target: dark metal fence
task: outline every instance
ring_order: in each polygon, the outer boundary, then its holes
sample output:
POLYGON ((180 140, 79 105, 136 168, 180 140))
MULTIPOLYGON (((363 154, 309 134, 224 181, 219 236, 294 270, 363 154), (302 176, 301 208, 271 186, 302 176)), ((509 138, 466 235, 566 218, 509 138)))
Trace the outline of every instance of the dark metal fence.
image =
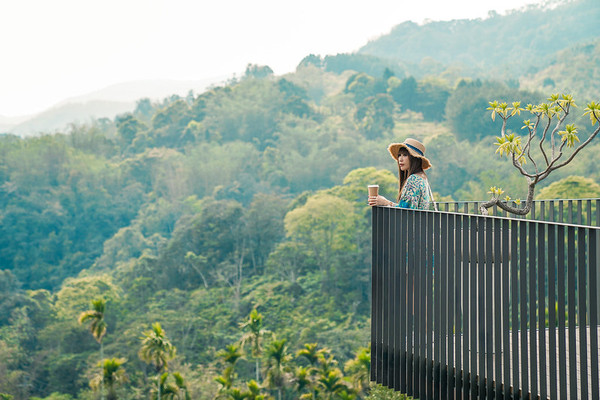
MULTIPOLYGON (((523 217, 516 217, 525 219, 534 220, 591 226, 600 226, 600 198, 591 198, 587 199, 566 199, 544 200, 534 200, 531 212, 523 217)), ((479 207, 485 201, 459 201, 455 202, 437 202, 439 211, 444 211, 469 214, 480 214, 479 207)), ((498 207, 494 207, 489 210, 489 214, 493 216, 501 216, 506 217, 507 213, 498 207)), ((523 207, 524 201, 519 205, 514 201, 509 201, 510 205, 514 207, 523 207)))
POLYGON ((469 398, 503 398, 600 399, 598 326, 600 295, 600 272, 597 250, 600 239, 600 228, 465 214, 372 207, 372 291, 371 380, 420 399, 469 398))

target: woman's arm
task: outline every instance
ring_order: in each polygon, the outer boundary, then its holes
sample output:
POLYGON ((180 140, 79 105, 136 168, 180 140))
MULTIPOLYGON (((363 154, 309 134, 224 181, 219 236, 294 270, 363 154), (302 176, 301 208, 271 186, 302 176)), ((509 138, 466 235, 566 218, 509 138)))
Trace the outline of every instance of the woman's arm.
POLYGON ((377 196, 369 196, 368 199, 368 204, 371 206, 387 206, 392 207, 396 206, 396 204, 389 200, 384 197, 384 196, 379 195, 377 196))

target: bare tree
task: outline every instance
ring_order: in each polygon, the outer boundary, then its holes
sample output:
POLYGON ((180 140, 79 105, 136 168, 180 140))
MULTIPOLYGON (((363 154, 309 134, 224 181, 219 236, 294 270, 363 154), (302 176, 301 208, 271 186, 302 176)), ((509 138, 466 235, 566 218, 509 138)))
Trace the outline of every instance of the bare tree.
POLYGON ((243 277, 244 259, 247 252, 246 245, 246 237, 241 237, 236 243, 236 249, 234 252, 232 260, 224 262, 213 270, 213 275, 217 279, 215 280, 225 282, 233 291, 233 300, 235 309, 240 313, 240 304, 241 298, 243 277))
POLYGON ((600 103, 591 102, 587 106, 584 115, 589 115, 592 127, 599 121, 598 127, 581 143, 575 124, 568 124, 561 130, 573 106, 577 108, 571 95, 562 95, 554 94, 548 99, 548 103, 532 105, 522 108, 519 102, 513 102, 511 107, 506 103, 490 102, 491 117, 494 121, 496 116, 502 119, 501 137, 497 137, 497 152, 502 157, 504 153, 512 159, 513 166, 527 179, 528 193, 524 207, 515 207, 508 204, 509 197, 501 199, 502 189, 491 187, 492 199, 480 206, 480 210, 483 215, 487 215, 490 207, 496 206, 508 212, 518 215, 525 215, 529 213, 533 202, 535 186, 554 171, 570 163, 580 151, 590 143, 600 131, 600 103), (533 115, 533 119, 525 120, 522 129, 526 129, 528 133, 526 137, 522 138, 514 133, 506 134, 507 121, 516 115, 520 115, 522 111, 527 111, 533 115), (535 160, 532 152, 536 140, 540 150, 536 155, 539 161, 535 160), (565 147, 574 149, 563 161, 559 162, 564 155, 565 147), (543 130, 538 138, 538 129, 543 130), (524 166, 530 161, 528 168, 524 166), (548 140, 551 146, 548 149, 548 140))

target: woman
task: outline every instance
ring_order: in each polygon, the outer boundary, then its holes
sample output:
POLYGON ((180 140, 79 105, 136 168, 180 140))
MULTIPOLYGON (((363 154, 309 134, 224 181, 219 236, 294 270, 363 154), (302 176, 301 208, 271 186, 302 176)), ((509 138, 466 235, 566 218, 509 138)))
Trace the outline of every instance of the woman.
POLYGON ((388 206, 424 210, 429 209, 430 203, 434 201, 429 184, 424 170, 431 168, 431 163, 425 156, 425 146, 420 142, 414 139, 408 138, 402 143, 394 143, 389 145, 388 150, 393 158, 397 161, 399 170, 399 190, 397 200, 397 204, 380 195, 376 196, 369 196, 368 203, 372 206, 388 206))

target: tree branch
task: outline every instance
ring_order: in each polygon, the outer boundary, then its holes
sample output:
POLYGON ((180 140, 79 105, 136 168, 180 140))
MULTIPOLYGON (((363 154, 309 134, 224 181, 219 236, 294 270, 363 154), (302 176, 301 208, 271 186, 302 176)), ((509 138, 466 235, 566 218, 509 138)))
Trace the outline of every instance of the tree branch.
MULTIPOLYGON (((566 118, 568 114, 568 111, 566 111, 564 115, 560 118, 552 132, 551 136, 552 138, 553 139, 557 133, 560 127, 566 118)), ((553 140, 552 149, 553 151, 553 157, 554 155, 555 145, 553 140)), ((561 144, 561 151, 563 146, 561 144)), ((549 121, 549 125, 550 123, 552 121, 549 121)))
POLYGON ((513 165, 518 169, 521 174, 529 178, 534 178, 536 175, 528 173, 517 160, 516 157, 516 156, 513 152, 513 165))
POLYGON ((527 152, 527 156, 529 159, 533 164, 535 168, 536 174, 540 172, 535 161, 531 156, 530 152, 531 148, 531 143, 536 132, 536 130, 537 129, 533 130, 528 129, 528 138, 526 143, 523 149, 523 152, 527 152))
MULTIPOLYGON (((578 146, 567 160, 560 164, 559 164, 552 169, 553 170, 560 168, 566 165, 572 161, 572 160, 577 154, 580 151, 589 144, 600 131, 600 124, 596 129, 585 142, 578 146)), ((561 147, 562 150, 562 148, 566 142, 566 140, 561 147)))
MULTIPOLYGON (((549 161, 545 151, 543 147, 543 144, 546 138, 547 133, 551 124, 551 120, 549 119, 547 124, 543 132, 543 134, 539 144, 540 149, 542 153, 546 163, 546 166, 549 166, 549 161)), ((552 149, 554 149, 554 144, 553 135, 551 135, 552 143, 552 149)))
POLYGON ((506 136, 506 129, 507 121, 509 117, 506 117, 501 115, 501 117, 503 121, 501 129, 501 136, 504 137, 506 136))
POLYGON ((530 180, 528 184, 528 193, 524 209, 511 206, 496 197, 480 206, 480 211, 482 215, 488 215, 488 209, 495 205, 503 210, 516 215, 525 215, 529 213, 531 209, 533 202, 534 191, 536 182, 535 180, 530 180))
POLYGON ((530 145, 532 140, 534 133, 535 132, 529 131, 528 138, 526 143, 524 147, 523 148, 523 152, 527 151, 529 156, 530 145))

